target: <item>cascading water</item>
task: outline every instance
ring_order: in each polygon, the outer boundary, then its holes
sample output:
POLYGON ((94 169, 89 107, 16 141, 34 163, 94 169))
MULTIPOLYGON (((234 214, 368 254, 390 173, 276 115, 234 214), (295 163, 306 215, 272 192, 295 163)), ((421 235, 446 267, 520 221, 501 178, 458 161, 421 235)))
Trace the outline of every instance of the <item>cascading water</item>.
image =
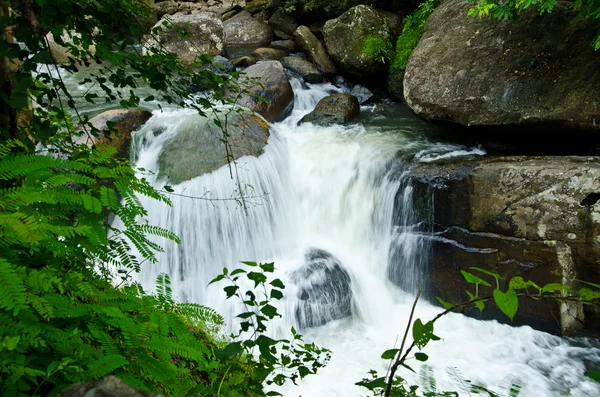
MULTIPOLYGON (((219 310, 231 325, 238 308, 225 304, 225 297, 218 287, 207 288, 207 283, 225 267, 233 268, 241 261, 273 261, 287 286, 282 309, 285 318, 273 326, 272 333, 283 333, 293 325, 302 327, 306 338, 334 351, 331 363, 316 376, 309 377, 297 387, 287 385, 281 392, 287 396, 366 396, 366 390, 353 385, 371 369, 385 373, 388 364, 379 358, 382 352, 392 347, 406 325, 415 290, 424 282, 427 259, 427 202, 415 207, 415 192, 403 173, 404 169, 398 153, 415 156, 423 161, 465 149, 457 146, 429 143, 420 132, 422 126, 408 116, 378 113, 377 109, 365 109, 361 124, 325 127, 297 123, 322 97, 341 90, 330 84, 306 86, 292 78, 295 95, 294 109, 287 119, 271 126, 271 138, 260 158, 242 157, 234 169, 226 167, 173 187, 178 195, 201 197, 205 199, 173 196, 173 208, 146 201, 151 223, 167 227, 182 238, 179 246, 167 244, 157 266, 144 266, 139 280, 151 291, 157 273, 166 272, 171 276, 173 290, 179 299, 201 303, 219 310), (232 201, 206 201, 207 197, 221 199, 239 195, 240 191, 247 197, 247 210, 232 201)), ((517 328, 451 314, 436 323, 436 334, 444 338, 427 346, 428 361, 439 390, 462 390, 449 367, 455 367, 465 378, 494 389, 513 379, 523 385, 521 396, 598 396, 600 389, 583 377, 584 364, 600 361, 600 349, 572 343, 525 327, 517 328)), ((158 170, 158 156, 166 140, 175 134, 181 122, 193 114, 183 110, 169 110, 155 115, 138 133, 137 165, 153 172, 158 170)), ((441 310, 423 301, 418 304, 416 316, 426 321, 441 310)), ((402 373, 412 381, 419 382, 418 376, 402 373)), ((155 180, 156 187, 164 186, 164 181, 155 180)))

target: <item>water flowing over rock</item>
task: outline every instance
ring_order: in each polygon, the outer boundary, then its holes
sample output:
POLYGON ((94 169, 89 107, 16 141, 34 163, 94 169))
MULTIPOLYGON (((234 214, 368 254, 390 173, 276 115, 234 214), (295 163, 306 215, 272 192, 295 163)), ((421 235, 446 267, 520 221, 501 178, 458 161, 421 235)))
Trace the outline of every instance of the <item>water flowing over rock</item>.
POLYGON ((108 132, 108 123, 112 124, 112 127, 116 134, 112 134, 108 137, 102 135, 98 137, 89 136, 85 134, 77 139, 78 142, 87 144, 91 146, 92 144, 102 146, 109 145, 115 148, 118 152, 117 156, 121 158, 129 158, 129 152, 131 144, 132 133, 141 127, 152 117, 152 113, 146 110, 138 109, 116 109, 106 111, 94 117, 89 121, 93 127, 102 132, 108 132))
POLYGON ((260 114, 268 121, 272 121, 279 120, 285 117, 290 110, 294 99, 292 88, 285 74, 283 67, 279 61, 264 61, 248 67, 245 71, 245 74, 242 80, 242 86, 250 92, 243 95, 239 103, 260 114), (266 99, 266 102, 260 99, 259 97, 266 99))
MULTIPOLYGON (((154 28, 160 27, 164 30, 156 36, 158 40, 165 50, 176 54, 182 62, 192 63, 200 54, 221 55, 224 49, 224 30, 223 23, 219 17, 212 13, 198 11, 188 14, 178 13, 171 16, 167 16, 157 23, 154 28), (172 24, 176 28, 183 30, 189 34, 185 39, 180 36, 176 29, 167 29, 162 25, 164 22, 172 24)), ((147 53, 152 52, 152 47, 158 47, 159 43, 153 38, 144 43, 144 51, 147 53)))
MULTIPOLYGON (((467 271, 470 266, 482 267, 501 274, 507 282, 513 275, 538 280, 540 285, 545 282, 569 283, 576 279, 594 280, 600 268, 600 194, 600 159, 571 157, 492 157, 480 160, 460 160, 415 164, 411 172, 414 178, 433 194, 435 212, 434 221, 441 228, 451 228, 452 232, 444 232, 436 242, 432 281, 439 291, 448 291, 450 296, 457 296, 466 284, 456 287, 459 278, 452 276, 459 267, 467 271)), ((581 326, 581 307, 555 305, 549 310, 546 302, 544 307, 524 300, 521 319, 515 320, 522 324, 530 324, 554 332, 570 333, 581 326), (558 325, 553 318, 560 318, 558 325)))
POLYGON ((300 49, 302 49, 311 60, 314 63, 320 67, 328 78, 336 74, 337 70, 326 51, 323 45, 306 26, 301 26, 294 32, 295 39, 300 49))
POLYGON ((308 122, 319 125, 344 124, 352 120, 358 116, 360 109, 357 98, 349 94, 332 94, 319 101, 314 111, 308 114, 300 120, 300 123, 308 122))
POLYGON ((352 301, 351 278, 341 262, 334 256, 324 250, 318 249, 311 249, 305 253, 305 265, 294 271, 290 278, 298 289, 298 307, 296 311, 296 316, 298 323, 301 328, 320 326, 330 321, 350 316, 352 312, 352 301))
POLYGON ((302 77, 305 82, 310 83, 318 83, 323 81, 324 79, 323 73, 321 71, 318 67, 309 61, 299 57, 291 56, 280 59, 280 61, 284 68, 288 69, 302 77))
POLYGON ((330 20, 325 24, 323 31, 326 46, 332 58, 342 71, 355 78, 379 77, 386 76, 387 66, 375 59, 365 51, 365 44, 368 38, 376 38, 390 43, 392 39, 391 30, 387 19, 379 13, 367 6, 361 5, 349 10, 336 19, 330 20))
POLYGON ((600 131, 600 54, 594 51, 590 44, 598 32, 598 25, 591 20, 572 22, 573 14, 567 10, 567 3, 559 3, 551 14, 543 15, 531 8, 520 13, 515 21, 495 21, 466 16, 471 4, 465 0, 451 0, 442 3, 429 18, 423 36, 408 63, 404 80, 404 93, 407 103, 416 114, 426 119, 447 121, 468 126, 507 126, 507 132, 516 125, 600 131))
POLYGON ((159 156, 159 175, 167 177, 169 183, 178 184, 204 174, 209 173, 227 164, 229 154, 231 162, 243 156, 260 156, 269 136, 269 125, 257 115, 234 113, 230 113, 227 117, 227 123, 221 115, 220 120, 228 135, 227 148, 223 142, 223 130, 214 124, 212 119, 205 119, 198 115, 193 115, 183 119, 176 129, 166 141, 159 156))
POLYGON ((262 45, 269 44, 273 39, 272 29, 265 23, 255 18, 247 11, 242 11, 224 22, 225 38, 225 42, 227 46, 262 45))

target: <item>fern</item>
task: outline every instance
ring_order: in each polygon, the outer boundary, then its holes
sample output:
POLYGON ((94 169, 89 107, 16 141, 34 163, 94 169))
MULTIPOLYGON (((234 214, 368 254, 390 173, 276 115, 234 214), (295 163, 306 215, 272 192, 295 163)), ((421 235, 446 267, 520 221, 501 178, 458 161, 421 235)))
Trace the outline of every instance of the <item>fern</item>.
POLYGON ((16 312, 25 305, 27 300, 22 280, 17 273, 14 267, 4 259, 0 257, 0 307, 9 310, 14 310, 16 312))

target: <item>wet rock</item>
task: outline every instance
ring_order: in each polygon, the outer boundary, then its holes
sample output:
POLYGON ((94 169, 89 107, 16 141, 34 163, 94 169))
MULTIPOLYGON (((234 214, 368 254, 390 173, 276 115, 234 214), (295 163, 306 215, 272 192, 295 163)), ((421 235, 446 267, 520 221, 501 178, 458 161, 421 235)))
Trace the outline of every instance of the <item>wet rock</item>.
POLYGON ((352 285, 351 277, 340 261, 334 256, 324 250, 318 249, 309 249, 305 255, 305 263, 302 267, 291 274, 291 280, 297 286, 299 303, 296 312, 296 318, 300 328, 317 327, 330 321, 347 317, 352 314, 353 298, 351 289, 352 285))
POLYGON ((366 87, 357 83, 351 90, 350 94, 356 97, 360 105, 369 105, 374 103, 377 101, 377 97, 366 87))
MULTIPOLYGON (((209 120, 198 115, 189 116, 182 122, 175 135, 166 141, 159 156, 159 176, 168 178, 169 183, 178 184, 218 169, 227 164, 226 150, 222 141, 223 135, 222 129, 216 126, 212 119, 209 120)), ((244 156, 261 156, 269 136, 269 125, 257 115, 248 114, 230 113, 227 119, 227 125, 222 117, 221 120, 223 126, 227 128, 229 152, 233 157, 232 161, 244 156)))
POLYGON ((297 51, 297 46, 294 40, 288 39, 290 40, 279 40, 271 42, 270 47, 279 49, 284 51, 289 54, 297 51))
POLYGON ((253 51, 250 56, 254 58, 258 61, 273 60, 279 60, 286 57, 287 53, 285 51, 277 49, 265 47, 261 47, 253 51))
MULTIPOLYGON (((198 11, 188 14, 179 13, 165 17, 155 25, 155 28, 160 27, 164 30, 157 35, 157 39, 165 50, 176 54, 181 61, 188 63, 193 62, 198 56, 203 54, 218 55, 222 54, 224 47, 224 30, 222 21, 215 14, 211 13, 198 11), (169 23, 177 28, 185 30, 189 35, 184 39, 179 35, 176 29, 166 29, 162 24, 165 22, 169 23)), ((158 48, 159 44, 153 37, 145 43, 143 49, 145 53, 151 53, 154 48, 158 48)))
POLYGON ((294 96, 292 88, 285 74, 283 67, 279 61, 263 61, 247 68, 241 84, 248 89, 249 93, 243 95, 239 103, 260 114, 268 121, 273 121, 280 120, 286 117, 289 112, 293 104, 294 96), (266 99, 266 102, 258 98, 259 97, 266 99))
POLYGON ((320 67, 328 78, 332 77, 336 74, 337 70, 326 51, 323 45, 306 26, 299 26, 294 34, 296 42, 299 48, 303 50, 313 63, 314 63, 320 67))
POLYGON ((404 97, 403 84, 405 72, 402 68, 397 68, 391 67, 388 75, 387 82, 386 86, 388 94, 395 100, 399 102, 405 102, 404 97))
POLYGON ((378 38, 385 42, 391 43, 392 35, 387 19, 378 12, 367 6, 359 5, 349 10, 336 19, 327 21, 323 29, 325 43, 331 57, 341 70, 351 76, 358 79, 365 78, 381 78, 387 75, 387 66, 371 56, 365 50, 365 44, 368 38, 378 38))
POLYGON ((298 57, 284 57, 280 61, 284 68, 288 69, 296 73, 302 77, 306 82, 311 83, 321 83, 324 79, 323 74, 318 67, 309 61, 298 57))
POLYGON ((270 43, 273 39, 273 34, 269 25, 255 18, 248 11, 243 11, 224 22, 225 42, 227 46, 256 45, 264 45, 270 43))
POLYGON ((600 131, 600 57, 590 44, 598 32, 598 24, 591 19, 574 22, 568 2, 559 2, 551 14, 542 15, 535 9, 531 8, 519 13, 519 19, 508 21, 495 21, 469 17, 467 13, 472 4, 465 0, 450 0, 440 4, 429 18, 422 38, 408 62, 404 79, 404 94, 407 103, 416 114, 425 119, 446 121, 468 126, 498 126, 509 133, 517 126, 524 126, 522 133, 534 133, 536 129, 530 127, 600 131))
POLYGON ((96 137, 91 137, 86 134, 76 139, 77 143, 85 143, 89 145, 105 146, 106 145, 114 147, 117 151, 117 157, 128 159, 131 145, 132 133, 140 128, 152 117, 152 113, 146 110, 138 109, 116 109, 106 111, 90 119, 90 122, 93 127, 106 134, 96 137), (108 124, 112 124, 112 128, 115 133, 107 135, 109 131, 108 124))
POLYGON ((160 394, 136 390, 125 383, 116 377, 111 375, 101 380, 90 382, 84 382, 76 384, 59 394, 59 397, 163 397, 160 394))
POLYGON ((349 94, 334 94, 326 97, 319 101, 314 111, 303 117, 299 123, 311 122, 311 123, 319 125, 344 124, 354 119, 359 115, 360 109, 357 98, 349 94))

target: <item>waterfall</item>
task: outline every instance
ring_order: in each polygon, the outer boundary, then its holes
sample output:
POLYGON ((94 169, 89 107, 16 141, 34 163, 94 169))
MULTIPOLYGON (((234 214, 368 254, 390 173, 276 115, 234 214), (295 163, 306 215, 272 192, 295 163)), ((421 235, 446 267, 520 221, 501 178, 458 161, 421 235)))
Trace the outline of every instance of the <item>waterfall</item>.
MULTIPOLYGON (((145 200, 151 223, 166 227, 181 237, 181 245, 166 244, 157 264, 144 266, 139 278, 147 290, 152 290, 157 273, 169 273, 176 298, 209 305, 223 314, 232 328, 240 308, 226 300, 219 286, 206 286, 224 267, 235 268, 242 261, 275 262, 277 275, 286 283, 285 295, 280 307, 285 316, 270 331, 282 336, 292 325, 303 329, 306 338, 333 350, 333 361, 316 376, 309 377, 297 387, 287 386, 280 390, 285 396, 356 396, 369 394, 355 385, 371 368, 385 373, 388 364, 379 358, 404 331, 415 291, 425 283, 432 210, 430 200, 414 188, 406 176, 406 157, 428 158, 474 152, 466 147, 428 142, 421 132, 422 126, 409 115, 390 110, 365 109, 356 124, 325 127, 297 123, 322 97, 342 90, 330 84, 306 85, 292 78, 295 100, 293 111, 286 120, 272 125, 268 144, 259 158, 241 157, 233 169, 226 167, 174 186, 173 207, 145 200), (229 199, 243 195, 247 208, 229 199)), ((426 350, 439 390, 461 390, 452 371, 460 371, 465 378, 494 389, 513 379, 523 384, 522 396, 598 396, 600 389, 582 376, 586 362, 600 363, 600 350, 585 340, 569 341, 524 327, 516 328, 492 322, 482 322, 452 313, 436 323, 436 332, 443 340, 431 343, 426 350)), ((155 115, 135 136, 137 165, 154 173, 147 176, 159 189, 167 182, 158 177, 158 157, 166 140, 193 114, 188 110, 166 110, 155 115)), ((440 311, 423 300, 418 304, 416 316, 427 322, 440 311)), ((411 382, 420 382, 418 375, 402 372, 411 382)))

